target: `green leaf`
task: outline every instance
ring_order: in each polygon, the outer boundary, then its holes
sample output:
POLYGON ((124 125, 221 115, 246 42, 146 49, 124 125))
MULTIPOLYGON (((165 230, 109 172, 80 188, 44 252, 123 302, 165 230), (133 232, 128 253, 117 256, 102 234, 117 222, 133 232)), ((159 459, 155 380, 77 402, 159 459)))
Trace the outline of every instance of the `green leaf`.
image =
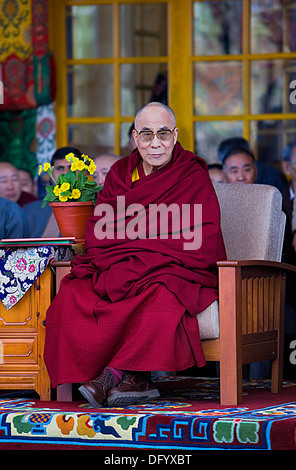
POLYGON ((80 189, 78 190, 82 191, 87 180, 87 178, 81 171, 78 175, 77 180, 75 184, 75 188, 80 189))
POLYGON ((95 197, 95 193, 93 191, 89 191, 85 190, 81 193, 81 197, 78 199, 81 201, 93 201, 95 197))
POLYGON ((67 180, 67 181, 70 185, 72 187, 74 186, 76 179, 76 173, 72 171, 69 171, 69 172, 65 174, 65 176, 67 180))

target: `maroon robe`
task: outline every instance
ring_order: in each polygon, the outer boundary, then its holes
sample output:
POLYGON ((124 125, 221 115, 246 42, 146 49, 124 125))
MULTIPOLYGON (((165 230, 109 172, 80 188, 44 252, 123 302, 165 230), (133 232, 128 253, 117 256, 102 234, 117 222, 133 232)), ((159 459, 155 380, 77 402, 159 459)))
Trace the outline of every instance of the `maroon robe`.
POLYGON ((177 142, 170 162, 161 169, 145 177, 138 151, 134 150, 131 155, 116 162, 107 175, 103 189, 99 194, 94 214, 89 220, 85 235, 86 249, 84 256, 75 256, 71 273, 62 280, 61 288, 47 312, 46 325, 45 360, 53 387, 61 383, 83 382, 96 377, 107 364, 118 369, 138 371, 167 370, 175 371, 183 370, 194 365, 203 366, 205 362, 200 339, 196 315, 217 299, 217 271, 216 262, 226 258, 224 245, 220 227, 220 212, 218 202, 204 160, 185 150, 177 142), (163 224, 158 220, 151 221, 151 204, 171 206, 176 203, 178 208, 190 207, 190 225, 185 234, 185 221, 176 236, 174 218, 178 212, 168 217, 167 236, 160 237, 159 230, 163 234, 163 224), (188 246, 184 250, 184 243, 190 242, 188 229, 194 234, 196 221, 193 210, 195 204, 202 204, 202 242, 200 247, 188 246), (118 205, 119 195, 125 203, 125 208, 132 208, 131 204, 141 204, 135 209, 143 208, 143 219, 137 218, 138 225, 131 225, 138 215, 137 211, 123 218, 118 205), (107 203, 114 213, 114 224, 109 226, 108 237, 98 240, 98 233, 103 237, 107 215, 101 210, 107 203), (140 179, 132 183, 131 174, 137 165, 140 179), (153 233, 157 232, 157 236, 149 237, 150 221, 153 233), (131 238, 129 228, 139 235, 131 238))
POLYGON ((17 202, 21 207, 22 207, 27 204, 31 202, 37 201, 39 199, 34 195, 25 191, 22 191, 20 197, 17 202))

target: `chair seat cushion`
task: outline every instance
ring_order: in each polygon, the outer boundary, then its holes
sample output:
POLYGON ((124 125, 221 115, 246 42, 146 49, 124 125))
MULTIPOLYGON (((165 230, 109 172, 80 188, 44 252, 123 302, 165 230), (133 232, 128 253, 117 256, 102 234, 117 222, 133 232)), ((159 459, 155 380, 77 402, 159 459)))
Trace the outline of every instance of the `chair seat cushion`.
POLYGON ((200 336, 201 340, 212 339, 219 338, 219 310, 218 301, 216 300, 211 304, 203 311, 198 314, 197 318, 199 326, 200 336))

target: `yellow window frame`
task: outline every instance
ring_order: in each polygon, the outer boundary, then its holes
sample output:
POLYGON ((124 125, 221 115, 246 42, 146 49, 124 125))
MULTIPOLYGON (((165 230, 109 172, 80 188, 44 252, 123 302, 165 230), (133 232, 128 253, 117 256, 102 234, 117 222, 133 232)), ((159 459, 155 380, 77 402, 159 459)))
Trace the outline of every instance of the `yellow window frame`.
POLYGON ((114 144, 114 153, 120 153, 120 130, 122 122, 133 122, 134 116, 123 117, 120 113, 120 65, 126 63, 167 63, 169 72, 168 97, 169 104, 175 111, 179 133, 179 139, 185 148, 194 150, 194 124, 198 122, 223 121, 239 120, 243 122, 243 134, 246 139, 250 140, 250 121, 274 119, 273 120, 295 119, 295 113, 263 114, 251 114, 250 105, 250 66, 252 60, 281 59, 296 59, 296 53, 250 54, 250 14, 251 0, 243 0, 243 47, 242 54, 234 55, 226 55, 196 56, 192 55, 192 34, 193 0, 49 0, 50 48, 54 52, 57 74, 56 119, 57 123, 56 137, 58 146, 67 145, 67 126, 72 123, 84 123, 88 124, 113 122, 115 127, 114 144), (238 59, 243 65, 243 115, 223 115, 200 116, 194 115, 193 97, 193 66, 196 61, 229 61, 238 59), (120 57, 119 6, 124 3, 168 3, 168 56, 139 57, 125 58, 120 57), (114 42, 114 52, 112 58, 104 59, 91 59, 71 60, 66 58, 65 18, 66 6, 91 5, 112 4, 114 8, 113 20, 114 42), (114 70, 114 115, 110 117, 67 117, 67 97, 66 69, 68 65, 83 64, 107 64, 113 64, 114 70))

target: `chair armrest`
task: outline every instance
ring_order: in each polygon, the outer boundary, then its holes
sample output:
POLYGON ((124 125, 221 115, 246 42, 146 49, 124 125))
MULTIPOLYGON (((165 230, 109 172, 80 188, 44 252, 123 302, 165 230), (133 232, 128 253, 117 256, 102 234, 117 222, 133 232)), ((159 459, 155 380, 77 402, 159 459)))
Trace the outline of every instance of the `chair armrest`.
POLYGON ((217 264, 218 267, 253 267, 274 268, 280 270, 291 271, 296 272, 296 266, 285 263, 275 261, 263 260, 227 260, 225 261, 218 261, 217 264))
POLYGON ((288 264, 274 261, 260 260, 229 260, 217 262, 219 273, 219 299, 220 321, 220 336, 223 328, 231 328, 231 325, 236 325, 236 334, 250 334, 278 329, 283 329, 283 316, 285 297, 285 281, 287 271, 296 272, 296 267, 288 264))

